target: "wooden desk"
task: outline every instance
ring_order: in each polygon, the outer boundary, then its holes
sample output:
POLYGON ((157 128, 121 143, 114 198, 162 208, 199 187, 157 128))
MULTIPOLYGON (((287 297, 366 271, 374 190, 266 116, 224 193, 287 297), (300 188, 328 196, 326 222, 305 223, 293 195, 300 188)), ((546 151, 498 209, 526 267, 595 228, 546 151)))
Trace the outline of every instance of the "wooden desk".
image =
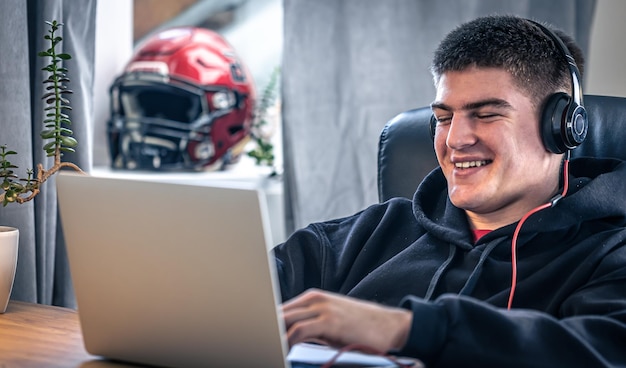
MULTIPOLYGON (((15 301, 10 301, 6 312, 0 315, 0 368, 125 368, 137 368, 142 366, 124 364, 105 360, 87 353, 84 348, 78 315, 75 310, 65 308, 15 301)), ((309 368, 314 366, 305 364, 294 364, 292 368, 305 367, 309 368)))
POLYGON ((85 351, 77 312, 71 309, 15 301, 11 301, 5 313, 0 315, 0 368, 35 368, 45 367, 49 368, 96 367, 123 367, 123 365, 107 362, 89 354, 85 351))

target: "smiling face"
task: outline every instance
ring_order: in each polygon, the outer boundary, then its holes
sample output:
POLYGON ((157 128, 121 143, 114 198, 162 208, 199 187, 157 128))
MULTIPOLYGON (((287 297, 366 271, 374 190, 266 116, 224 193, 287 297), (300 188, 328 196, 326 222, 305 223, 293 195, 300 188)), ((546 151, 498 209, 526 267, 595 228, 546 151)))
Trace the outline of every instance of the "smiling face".
POLYGON ((502 69, 470 67, 462 71, 445 72, 438 80, 436 98, 432 105, 434 114, 438 121, 434 141, 437 158, 447 180, 449 197, 454 205, 465 210, 474 229, 494 229, 517 221, 528 211, 548 201, 558 191, 561 156, 548 152, 542 144, 539 128, 539 112, 529 97, 516 87, 510 74, 502 69))

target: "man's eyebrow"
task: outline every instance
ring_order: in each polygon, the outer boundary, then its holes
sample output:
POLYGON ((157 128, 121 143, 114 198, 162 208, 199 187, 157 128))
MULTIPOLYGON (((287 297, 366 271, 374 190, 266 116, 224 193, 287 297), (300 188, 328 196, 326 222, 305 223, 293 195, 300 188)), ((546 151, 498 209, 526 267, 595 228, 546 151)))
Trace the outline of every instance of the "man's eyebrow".
MULTIPOLYGON (((488 106, 491 107, 506 108, 508 109, 513 107, 506 100, 495 98, 489 99, 472 102, 462 106, 460 110, 473 110, 488 106)), ((449 106, 444 103, 433 102, 431 105, 431 109, 439 109, 447 111, 452 111, 453 109, 449 106)))

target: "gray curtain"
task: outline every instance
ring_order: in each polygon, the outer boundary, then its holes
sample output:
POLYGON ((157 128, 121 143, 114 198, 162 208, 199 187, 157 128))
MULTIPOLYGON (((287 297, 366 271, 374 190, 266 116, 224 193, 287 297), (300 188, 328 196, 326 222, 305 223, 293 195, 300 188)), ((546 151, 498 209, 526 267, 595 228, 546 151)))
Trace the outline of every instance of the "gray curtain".
MULTIPOLYGON (((19 166, 18 175, 24 178, 27 168, 35 168, 38 163, 43 163, 46 168, 52 166, 52 159, 46 157, 39 134, 42 129, 43 111, 44 104, 41 98, 44 88, 42 81, 45 74, 40 69, 49 62, 36 54, 48 47, 43 38, 47 30, 46 21, 56 20, 65 24, 61 29, 63 51, 72 54, 72 59, 63 64, 70 70, 68 87, 75 92, 69 98, 73 109, 69 114, 73 124, 72 129, 79 144, 77 154, 65 154, 62 160, 74 162, 86 171, 91 169, 91 134, 93 121, 92 104, 96 0, 3 0, 0 4, 0 69, 0 95, 0 144, 6 144, 19 153, 10 160, 19 166)), ((54 177, 45 183, 39 196, 34 200, 22 205, 14 204, 0 208, 0 224, 18 227, 20 231, 20 239, 17 271, 11 299, 64 306, 75 307, 75 303, 63 237, 58 216, 55 183, 54 177)))
POLYGON ((574 36, 585 52, 589 49, 589 38, 596 0, 385 0, 284 0, 284 42, 282 76, 282 100, 287 232, 317 221, 349 215, 377 201, 376 176, 376 158, 379 133, 387 121, 404 110, 430 104, 435 92, 429 70, 431 55, 441 38, 459 24, 479 16, 496 13, 515 14, 551 23, 574 36))

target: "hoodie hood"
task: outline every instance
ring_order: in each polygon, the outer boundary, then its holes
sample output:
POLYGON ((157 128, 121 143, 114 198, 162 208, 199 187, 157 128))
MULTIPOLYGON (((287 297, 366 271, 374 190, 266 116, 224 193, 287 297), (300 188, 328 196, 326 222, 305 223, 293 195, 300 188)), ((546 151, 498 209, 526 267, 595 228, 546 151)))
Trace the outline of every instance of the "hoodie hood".
MULTIPOLYGON (((626 186, 623 180, 626 175, 626 163, 615 159, 579 158, 570 161, 569 191, 554 207, 545 209, 531 216, 523 226, 520 236, 531 233, 532 234, 560 231, 578 226, 585 222, 599 221, 624 226, 626 222, 626 186)), ((416 220, 437 238, 461 248, 474 247, 465 212, 451 203, 447 194, 447 184, 440 167, 430 173, 421 184, 413 199, 413 209, 416 220)), ((514 230, 516 223, 495 230, 484 237, 488 239, 498 235, 510 235, 514 230)))

